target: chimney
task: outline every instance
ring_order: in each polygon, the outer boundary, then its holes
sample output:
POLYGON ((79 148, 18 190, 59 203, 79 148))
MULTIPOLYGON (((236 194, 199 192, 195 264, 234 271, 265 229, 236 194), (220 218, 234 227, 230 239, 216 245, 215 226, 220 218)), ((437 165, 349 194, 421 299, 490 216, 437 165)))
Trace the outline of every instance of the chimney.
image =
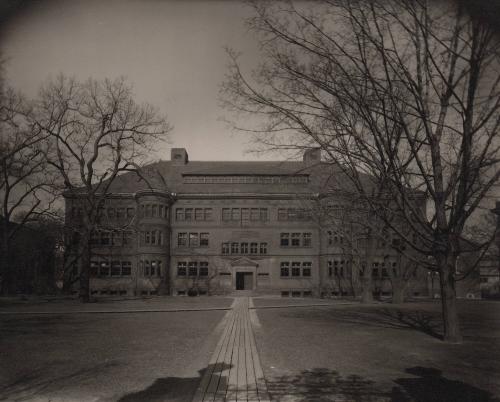
POLYGON ((312 149, 308 149, 304 152, 303 159, 303 163, 307 166, 316 165, 314 164, 319 164, 321 160, 321 149, 319 148, 310 148, 312 149))
POLYGON ((171 151, 171 159, 172 165, 184 165, 188 163, 188 156, 187 152, 185 148, 172 148, 171 151))

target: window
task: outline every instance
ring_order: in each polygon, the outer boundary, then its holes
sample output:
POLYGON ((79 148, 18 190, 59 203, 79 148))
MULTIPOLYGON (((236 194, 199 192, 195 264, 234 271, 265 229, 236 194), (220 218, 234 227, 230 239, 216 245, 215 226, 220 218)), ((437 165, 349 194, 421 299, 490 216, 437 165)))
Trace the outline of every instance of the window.
POLYGON ((241 254, 248 254, 249 248, 248 249, 249 244, 245 242, 244 242, 242 243, 241 244, 241 248, 240 246, 241 254))
POLYGON ((185 247, 188 245, 187 240, 187 233, 178 233, 178 239, 177 243, 178 247, 185 247))
POLYGON ((158 206, 155 204, 153 204, 152 207, 152 215, 153 217, 157 217, 158 215, 158 206))
POLYGON ((310 233, 303 233, 303 246, 306 247, 311 247, 312 245, 312 234, 310 233))
POLYGON ((204 218, 207 222, 208 221, 212 220, 212 208, 205 208, 204 211, 204 218))
POLYGON ((228 242, 224 242, 223 244, 222 242, 222 254, 229 254, 230 252, 230 247, 228 242))
POLYGON ((289 271, 289 262, 281 262, 280 269, 280 276, 283 277, 289 277, 290 272, 289 271))
POLYGON ((278 211, 278 221, 305 221, 310 220, 311 216, 310 211, 302 208, 279 208, 278 211))
POLYGON ((132 244, 133 232, 131 231, 123 231, 123 240, 122 244, 124 245, 128 245, 132 244))
POLYGON ((151 265, 149 260, 144 260, 143 263, 143 276, 150 276, 151 274, 151 265))
POLYGON ((127 217, 130 218, 134 216, 135 214, 135 209, 132 207, 128 207, 126 210, 127 217))
POLYGON ((229 208, 223 208, 222 211, 222 220, 225 221, 230 221, 231 219, 231 209, 229 208))
POLYGON ((146 244, 150 244, 151 242, 151 233, 150 231, 146 231, 145 233, 144 231, 144 243, 146 244))
POLYGON ((125 208, 121 207, 116 209, 116 218, 121 218, 125 217, 125 208))
POLYGON ((199 263, 199 276, 208 276, 208 262, 204 261, 203 261, 199 263))
POLYGON ((152 215, 151 209, 151 205, 150 204, 146 204, 145 209, 145 216, 147 217, 151 217, 152 215))
POLYGON ((121 275, 124 276, 130 276, 131 274, 131 262, 129 261, 123 261, 122 264, 122 270, 121 275))
POLYGON ((300 267, 301 266, 300 262, 292 262, 292 267, 291 271, 292 277, 299 277, 301 272, 300 267))
POLYGON ((192 277, 194 276, 194 277, 198 276, 198 265, 197 261, 190 261, 188 264, 188 275, 192 277))
POLYGON ((113 208, 108 208, 107 210, 107 214, 108 218, 112 219, 115 218, 115 209, 113 208))
POLYGON ((258 250, 257 248, 258 244, 256 243, 250 243, 250 254, 257 254, 257 250, 258 250))
POLYGON ((289 233, 281 233, 280 236, 280 243, 281 247, 288 247, 289 245, 289 237, 290 237, 289 233))
POLYGON ((176 211, 176 221, 183 221, 185 220, 184 209, 182 208, 177 208, 176 211))
POLYGON ((108 261, 102 261, 100 264, 99 271, 99 275, 102 276, 109 276, 110 272, 110 265, 108 261))
POLYGON ((159 205, 159 217, 165 217, 165 213, 166 209, 164 206, 165 205, 159 205))
POLYGON ((331 277, 333 276, 333 261, 329 260, 327 262, 328 272, 328 276, 331 277))
POLYGON ((300 245, 300 240, 301 234, 299 233, 292 233, 291 236, 291 246, 294 247, 299 247, 300 245))
POLYGON ((110 233, 109 231, 102 231, 101 234, 101 245, 110 245, 111 238, 110 233))
POLYGON ((193 209, 191 208, 186 208, 185 211, 185 220, 187 221, 191 221, 193 218, 193 209))
POLYGON ((233 242, 232 244, 231 242, 231 254, 238 254, 239 252, 239 243, 237 243, 233 242))
POLYGON ((111 264, 111 276, 120 276, 121 274, 121 262, 119 261, 112 261, 111 264))
POLYGON ((189 233, 189 246, 192 247, 198 247, 199 245, 199 234, 197 233, 189 233))
POLYGON ((203 247, 208 247, 209 245, 209 233, 200 233, 200 246, 203 247))
POLYGON ((240 209, 238 208, 232 208, 231 213, 231 220, 235 221, 239 221, 240 219, 240 209))
POLYGON ((303 262, 302 265, 302 276, 305 277, 311 277, 311 269, 312 263, 310 262, 303 262))
POLYGON ((90 264, 90 275, 94 277, 97 276, 98 276, 98 272, 99 264, 97 261, 91 261, 90 264))
POLYGON ((265 208, 261 208, 260 211, 260 220, 263 221, 267 221, 268 219, 268 210, 265 208))
POLYGON ((284 221, 288 220, 288 216, 287 211, 286 209, 278 209, 278 221, 284 221))
POLYGON ((258 208, 251 208, 250 217, 251 220, 254 221, 258 221, 259 219, 260 213, 258 208))
POLYGON ((204 220, 204 210, 201 208, 196 208, 195 211, 195 220, 199 221, 204 220))
POLYGON ((267 243, 260 243, 260 254, 267 254, 267 243))
POLYGON ((241 220, 244 221, 249 221, 250 219, 250 210, 247 208, 242 208, 241 211, 241 220))
POLYGON ((177 265, 177 276, 186 276, 187 272, 187 263, 185 262, 178 262, 177 265))

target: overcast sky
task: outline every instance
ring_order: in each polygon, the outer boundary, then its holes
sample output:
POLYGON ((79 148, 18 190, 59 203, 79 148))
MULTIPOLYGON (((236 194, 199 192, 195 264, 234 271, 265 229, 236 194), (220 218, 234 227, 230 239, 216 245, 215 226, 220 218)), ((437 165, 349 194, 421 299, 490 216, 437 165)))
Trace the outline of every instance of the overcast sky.
POLYGON ((42 0, 36 1, 4 0, 0 49, 7 60, 6 73, 8 82, 29 96, 34 96, 44 80, 61 72, 81 79, 126 76, 133 85, 138 100, 148 101, 167 113, 174 128, 171 139, 172 144, 162 146, 159 157, 169 159, 169 146, 187 147, 190 160, 256 160, 256 155, 245 154, 248 140, 245 135, 234 133, 219 119, 226 112, 217 106, 218 86, 224 78, 227 60, 223 46, 229 46, 242 51, 246 65, 252 65, 258 56, 257 46, 251 34, 246 31, 244 21, 250 11, 242 2, 226 0, 163 0, 42 0))

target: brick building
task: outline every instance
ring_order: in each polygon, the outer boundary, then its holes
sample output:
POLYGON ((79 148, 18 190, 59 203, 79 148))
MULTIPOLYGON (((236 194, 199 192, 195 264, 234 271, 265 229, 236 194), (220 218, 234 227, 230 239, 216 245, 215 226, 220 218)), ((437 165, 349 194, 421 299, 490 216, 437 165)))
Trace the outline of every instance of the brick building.
MULTIPOLYGON (((286 296, 306 296, 313 295, 342 296, 359 292, 360 272, 355 266, 352 252, 346 250, 342 232, 332 229, 315 211, 322 194, 327 190, 330 209, 349 201, 343 194, 349 193, 349 182, 338 170, 320 160, 320 151, 314 149, 306 151, 301 161, 257 162, 223 162, 189 161, 186 149, 174 148, 171 152, 171 160, 158 162, 143 169, 140 176, 133 173, 123 174, 114 181, 105 203, 100 209, 100 228, 92 236, 91 291, 93 295, 142 295, 163 294, 184 295, 190 291, 202 294, 223 294, 241 290, 286 296)), ((381 295, 391 295, 391 275, 400 269, 401 259, 392 246, 390 235, 384 244, 377 245, 378 259, 372 259, 374 292, 381 295)), ((410 276, 409 295, 428 296, 429 283, 426 271, 414 269, 410 276)), ((81 212, 77 198, 66 197, 66 217, 69 228, 76 223, 81 212)))

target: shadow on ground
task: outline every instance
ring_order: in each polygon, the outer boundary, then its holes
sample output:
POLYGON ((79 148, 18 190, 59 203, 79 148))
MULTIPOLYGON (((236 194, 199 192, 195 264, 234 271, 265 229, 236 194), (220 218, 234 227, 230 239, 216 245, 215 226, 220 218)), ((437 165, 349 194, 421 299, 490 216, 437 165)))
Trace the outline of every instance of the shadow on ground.
MULTIPOLYGON (((232 367, 231 365, 210 365, 199 371, 199 376, 195 377, 168 377, 156 379, 152 384, 143 390, 130 393, 121 397, 117 402, 178 402, 188 402, 192 400, 201 380, 206 372, 212 372, 219 373, 232 367)), ((227 384, 227 377, 221 377, 220 381, 227 384)))
POLYGON ((374 327, 405 330, 412 330, 420 332, 432 337, 442 340, 443 338, 441 334, 442 330, 441 320, 438 314, 425 311, 415 310, 407 310, 388 308, 372 308, 364 310, 343 310, 339 309, 333 310, 315 310, 288 312, 286 314, 291 315, 295 318, 312 319, 316 320, 321 319, 342 323, 374 327))
POLYGON ((439 370, 430 368, 418 367, 406 369, 406 373, 415 377, 401 378, 394 380, 395 386, 382 388, 372 381, 356 375, 342 376, 336 371, 321 368, 304 371, 299 375, 268 378, 267 382, 268 388, 272 401, 279 402, 379 402, 500 402, 488 392, 460 381, 456 381, 445 378, 439 370))

